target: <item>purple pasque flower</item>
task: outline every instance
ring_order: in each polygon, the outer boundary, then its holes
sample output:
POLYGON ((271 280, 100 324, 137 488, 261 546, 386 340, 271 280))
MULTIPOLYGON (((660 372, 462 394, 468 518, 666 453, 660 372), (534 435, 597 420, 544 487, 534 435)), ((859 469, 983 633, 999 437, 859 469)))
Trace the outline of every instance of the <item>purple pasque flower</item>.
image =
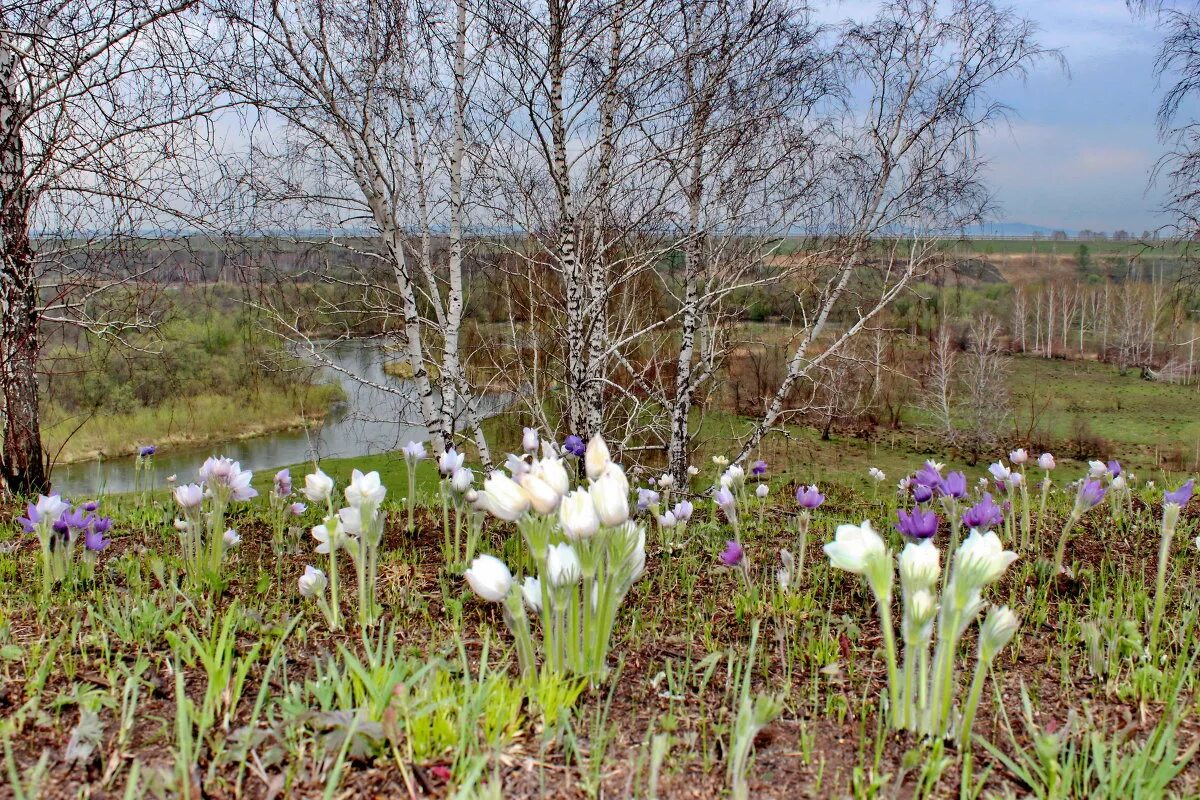
POLYGON ((687 500, 680 500, 671 511, 671 512, 677 522, 682 523, 687 522, 691 517, 694 511, 692 503, 687 500))
POLYGON ((926 461, 920 469, 915 474, 913 478, 917 484, 929 487, 935 487, 942 481, 941 470, 941 466, 932 461, 926 461))
POLYGON ((933 489, 929 486, 919 483, 913 487, 913 498, 917 503, 922 504, 931 500, 933 495, 933 489))
POLYGON ((151 457, 156 454, 156 446, 152 444, 140 446, 138 449, 138 456, 143 459, 151 457))
POLYGON ((16 520, 21 526, 25 534, 33 533, 36 529, 41 520, 41 516, 36 507, 32 502, 27 505, 26 515, 17 517, 16 520))
POLYGON ((1188 503, 1193 493, 1195 482, 1195 478, 1190 478, 1176 490, 1164 493, 1164 502, 1182 507, 1188 503))
POLYGON ((967 495, 967 487, 965 475, 960 471, 956 471, 948 474, 941 482, 938 487, 939 492, 943 495, 957 499, 961 499, 967 495))
POLYGON ((89 515, 81 508, 75 508, 64 512, 56 524, 60 523, 67 528, 74 531, 82 531, 89 528, 91 520, 96 518, 89 515))
POLYGON ((305 513, 307 506, 301 502, 293 502, 288 508, 290 513, 294 516, 300 516, 305 513))
POLYGON ((79 508, 88 513, 92 513, 98 510, 99 506, 98 501, 88 501, 79 505, 79 508))
POLYGON ((736 498, 728 487, 721 487, 714 492, 713 497, 714 501, 722 510, 730 521, 736 520, 736 498))
POLYGON ((931 510, 923 510, 916 506, 910 513, 903 510, 898 510, 898 523, 894 526, 903 535, 917 540, 929 539, 936 533, 939 522, 937 515, 931 510))
POLYGON ((825 500, 825 496, 820 493, 816 485, 800 486, 796 491, 796 498, 798 505, 802 508, 810 510, 814 510, 822 505, 825 500))
POLYGON ((638 487, 637 491, 638 495, 637 503, 636 507, 639 512, 644 511, 659 502, 660 496, 658 492, 644 487, 638 487))
POLYGON ((566 437, 563 443, 563 448, 564 452, 577 458, 583 457, 586 452, 586 444, 583 439, 579 436, 572 434, 566 437))
POLYGON ((17 522, 21 524, 26 533, 31 533, 35 531, 38 525, 45 521, 56 521, 65 513, 70 510, 71 505, 56 494, 54 495, 40 495, 35 503, 28 504, 26 516, 17 518, 17 522))
POLYGON ((110 517, 93 517, 84 536, 84 543, 87 550, 94 552, 99 552, 106 548, 110 542, 104 535, 111 527, 112 522, 110 517))
POLYGON ((1085 511, 1091 509, 1102 501, 1106 493, 1106 489, 1100 481, 1096 480, 1087 480, 1080 484, 1076 499, 1076 507, 1078 511, 1085 511))
POLYGON ((761 476, 767 472, 768 466, 767 461, 759 459, 753 463, 750 471, 752 476, 761 476))
POLYGON ((967 528, 985 530, 1002 523, 1004 518, 1002 510, 994 503, 992 494, 985 492, 980 501, 968 509, 962 516, 962 522, 967 528))
POLYGON ((1107 471, 1112 478, 1116 478, 1122 474, 1122 468, 1118 460, 1113 459, 1107 462, 1107 471))
POLYGON ((276 495, 281 498, 287 497, 292 494, 293 486, 292 480, 289 469, 285 468, 276 473, 274 477, 274 486, 276 495))
POLYGON ((720 560, 725 566, 733 568, 738 566, 743 562, 745 555, 743 547, 735 540, 729 540, 724 551, 719 556, 720 560))

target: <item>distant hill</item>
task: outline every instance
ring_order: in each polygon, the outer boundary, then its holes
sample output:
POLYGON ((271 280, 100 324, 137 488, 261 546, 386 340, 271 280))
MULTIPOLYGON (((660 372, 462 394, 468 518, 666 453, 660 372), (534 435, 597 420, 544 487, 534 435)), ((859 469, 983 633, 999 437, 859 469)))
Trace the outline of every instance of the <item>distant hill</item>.
POLYGON ((1040 235, 1048 237, 1056 230, 1063 230, 1069 236, 1076 236, 1076 231, 1069 229, 1053 228, 1021 222, 990 222, 964 228, 963 236, 1029 236, 1040 235))

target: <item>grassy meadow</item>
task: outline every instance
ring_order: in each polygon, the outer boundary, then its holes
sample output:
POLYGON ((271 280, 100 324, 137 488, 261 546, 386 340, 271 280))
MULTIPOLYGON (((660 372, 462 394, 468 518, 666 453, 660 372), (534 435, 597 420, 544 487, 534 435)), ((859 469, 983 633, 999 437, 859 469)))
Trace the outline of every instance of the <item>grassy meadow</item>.
MULTIPOLYGON (((778 437, 761 481, 770 494, 740 493, 737 526, 705 497, 723 469, 705 457, 688 487, 675 487, 674 498, 694 497, 695 512, 685 532, 663 528, 652 511, 630 511, 645 534, 645 569, 620 603, 602 673, 590 677, 546 667, 547 652, 538 648, 538 668, 524 670, 500 604, 484 601, 462 572, 476 553, 496 554, 518 574, 535 574, 538 562, 514 524, 456 506, 479 530, 474 552, 449 546, 438 473, 428 458, 415 467, 416 521, 408 527, 407 462, 391 455, 322 463, 336 482, 336 505, 353 469, 378 470, 387 494, 379 512, 377 619, 360 626, 353 560, 342 554, 341 627, 331 631, 327 604, 296 588, 306 564, 331 569, 309 529, 321 523, 321 505, 299 495, 307 467, 296 466, 292 496, 309 507, 281 524, 270 475, 253 476, 260 497, 230 504, 223 518, 241 540, 223 552, 217 573, 201 576, 183 553, 174 520, 188 515, 166 491, 102 498, 98 512, 113 518, 107 546, 47 590, 35 537, 8 523, 0 534, 0 698, 6 783, 13 797, 702 797, 726 795, 753 797, 1194 797, 1200 795, 1198 641, 1196 510, 1185 506, 1167 556, 1162 631, 1150 643, 1165 484, 1174 489, 1180 474, 1142 475, 1077 521, 1061 574, 1049 564, 1085 467, 1062 460, 1043 515, 1034 500, 1025 537, 1017 513, 998 528, 1017 559, 985 592, 988 603, 1015 611, 1021 627, 983 675, 972 734, 944 739, 890 726, 885 642, 866 582, 832 565, 822 550, 839 524, 870 519, 894 553, 904 544, 892 523, 912 499, 898 497, 894 482, 921 464, 914 443, 903 450, 866 442, 778 437), (795 488, 814 480, 825 496, 802 540, 795 488), (785 589, 776 577, 781 548, 795 554, 794 578, 785 589), (729 539, 740 541, 745 557, 733 568, 720 560, 729 539), (884 468, 887 481, 869 480, 869 466, 884 468)), ((973 625, 958 644, 956 716, 967 701, 977 636, 973 625)), ((709 449, 736 429, 736 418, 705 420, 709 449)), ((947 464, 965 468, 968 488, 985 474, 984 465, 947 464)), ((934 543, 948 549, 947 512, 943 516, 934 543)), ((543 624, 530 611, 532 631, 540 637, 543 624)))

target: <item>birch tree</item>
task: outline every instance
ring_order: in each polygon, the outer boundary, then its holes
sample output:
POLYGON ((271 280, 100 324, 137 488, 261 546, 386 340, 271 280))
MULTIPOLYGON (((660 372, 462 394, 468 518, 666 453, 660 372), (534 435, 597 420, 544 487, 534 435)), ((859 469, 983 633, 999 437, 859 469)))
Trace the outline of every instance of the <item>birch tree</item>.
POLYGON ((8 492, 26 494, 48 490, 48 470, 41 440, 37 369, 44 324, 84 324, 112 336, 128 325, 138 325, 137 310, 116 309, 106 318, 91 317, 85 300, 115 286, 129 286, 139 278, 135 268, 107 271, 99 251, 161 225, 177 201, 175 171, 197 140, 193 120, 210 109, 207 96, 189 77, 199 53, 190 47, 198 28, 191 14, 194 0, 130 0, 84 3, 32 0, 0 9, 0 417, 3 427, 0 479, 8 492))
POLYGON ((665 115, 667 123, 650 137, 658 159, 666 165, 683 252, 682 281, 668 287, 676 297, 679 342, 674 361, 674 388, 667 397, 671 425, 666 463, 677 481, 685 482, 691 449, 691 414, 696 394, 711 380, 720 363, 719 331, 713 326, 730 315, 720 313, 721 304, 735 291, 763 281, 789 279, 806 260, 771 259, 781 236, 805 216, 815 182, 812 155, 820 128, 815 109, 833 91, 828 55, 819 49, 820 31, 793 4, 761 0, 740 3, 721 0, 689 0, 677 3, 661 33, 666 69, 663 92, 675 102, 665 115), (771 263, 771 277, 764 279, 759 268, 765 259, 771 263))
POLYGON ((745 458, 767 432, 800 409, 787 406, 793 388, 861 331, 927 267, 937 248, 916 238, 901 258, 894 248, 871 260, 871 242, 893 231, 953 231, 979 219, 988 202, 974 137, 1001 117, 1005 108, 990 96, 990 89, 1001 78, 1024 74, 1031 63, 1048 54, 1036 41, 1032 24, 987 0, 941 3, 919 0, 887 2, 872 22, 847 25, 838 46, 845 84, 856 90, 827 145, 828 215, 821 230, 836 232, 838 250, 829 268, 815 284, 803 314, 805 323, 794 339, 786 378, 743 443, 739 458, 745 458))
MULTIPOLYGON (((472 90, 482 63, 485 38, 465 0, 447 8, 414 2, 333 2, 329 0, 284 3, 267 0, 214 0, 213 11, 228 33, 227 61, 209 79, 249 110, 254 129, 265 131, 253 144, 240 176, 269 210, 268 225, 296 231, 323 229, 321 236, 298 236, 301 241, 345 248, 369 265, 354 277, 302 276, 309 280, 334 280, 362 290, 356 303, 377 303, 381 315, 398 311, 403 349, 421 420, 437 453, 453 444, 458 426, 469 428, 485 464, 491 458, 482 430, 478 402, 463 365, 460 340, 464 314, 464 258, 468 247, 466 182, 479 155, 479 141, 470 134, 472 90), (379 244, 373 248, 351 234, 365 227, 379 244), (445 231, 444 257, 436 257, 434 242, 445 231)), ((320 352, 291 321, 293 310, 274 307, 275 325, 320 359, 320 352)))

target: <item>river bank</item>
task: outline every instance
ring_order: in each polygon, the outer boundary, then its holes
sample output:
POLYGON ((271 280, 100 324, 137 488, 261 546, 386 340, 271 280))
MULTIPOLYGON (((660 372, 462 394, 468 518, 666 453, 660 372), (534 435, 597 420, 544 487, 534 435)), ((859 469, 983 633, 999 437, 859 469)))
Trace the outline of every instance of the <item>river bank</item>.
POLYGON ((305 428, 323 422, 332 405, 344 399, 345 393, 341 386, 334 382, 291 387, 285 391, 274 387, 262 388, 244 397, 204 394, 175 399, 161 405, 118 414, 99 413, 85 418, 68 414, 52 405, 46 410, 48 423, 44 428, 44 445, 56 463, 62 465, 134 456, 141 445, 152 444, 160 448, 194 448, 305 428))

